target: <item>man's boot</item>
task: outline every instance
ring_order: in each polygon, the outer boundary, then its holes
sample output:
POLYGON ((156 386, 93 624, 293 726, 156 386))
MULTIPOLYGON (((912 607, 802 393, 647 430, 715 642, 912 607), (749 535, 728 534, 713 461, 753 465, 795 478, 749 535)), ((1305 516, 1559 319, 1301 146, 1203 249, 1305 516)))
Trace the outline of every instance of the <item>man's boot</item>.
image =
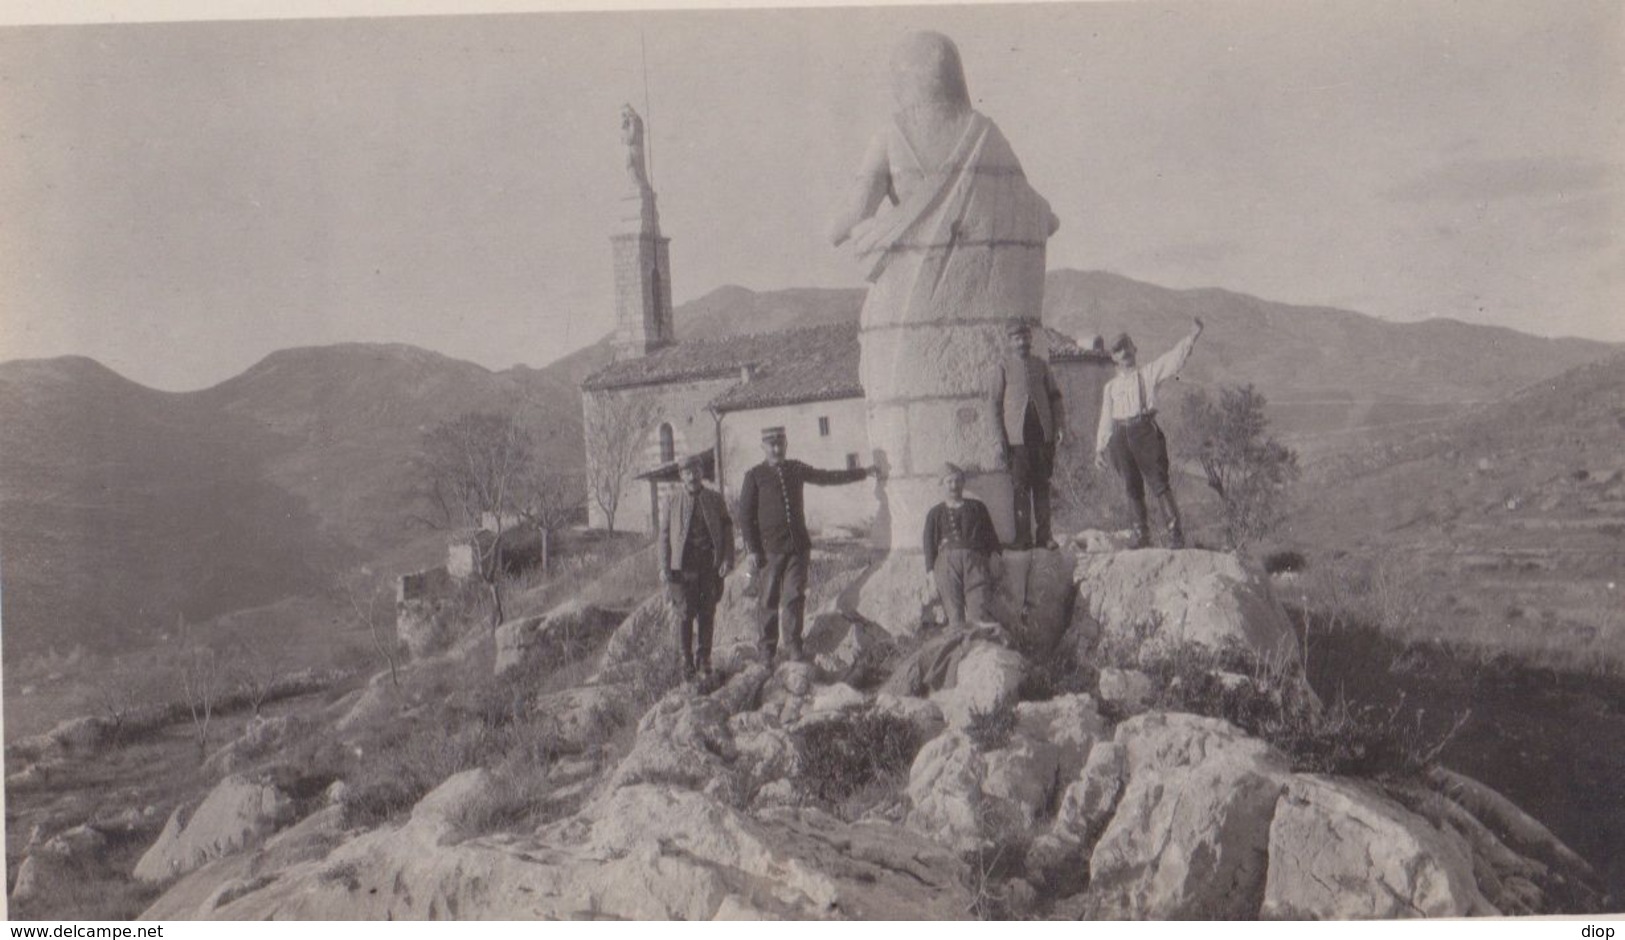
POLYGON ((1141 549, 1151 547, 1151 541, 1146 506, 1142 500, 1134 505, 1135 517, 1132 533, 1131 549, 1141 549))
POLYGON ((1183 534, 1179 508, 1171 490, 1161 496, 1159 500, 1166 523, 1168 538, 1168 548, 1173 549, 1181 549, 1185 547, 1185 539, 1183 534))

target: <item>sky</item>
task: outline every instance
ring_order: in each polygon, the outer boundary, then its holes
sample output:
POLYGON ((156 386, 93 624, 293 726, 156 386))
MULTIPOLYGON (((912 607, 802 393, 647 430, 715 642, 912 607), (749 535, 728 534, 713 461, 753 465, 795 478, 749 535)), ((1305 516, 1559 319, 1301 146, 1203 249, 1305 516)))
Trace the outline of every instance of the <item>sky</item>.
MULTIPOLYGON (((887 55, 906 29, 940 29, 959 44, 974 105, 997 122, 1062 223, 1047 253, 1050 268, 1105 270, 1172 288, 1221 287, 1287 303, 1337 306, 1403 322, 1442 316, 1532 332, 1625 342, 1625 3, 1403 0, 1147 0, 1027 5, 502 13, 479 15, 37 24, 38 17, 87 20, 170 15, 174 2, 115 6, 0 2, 0 360, 85 354, 150 387, 188 391, 228 379, 276 349, 352 341, 409 343, 494 368, 545 364, 608 333, 613 311, 609 240, 624 182, 618 116, 623 101, 644 110, 677 303, 732 283, 755 289, 862 286, 861 268, 824 238, 869 139, 888 121, 887 55)), ((260 16, 304 8, 242 3, 211 8, 260 16)), ((408 9, 372 0, 365 11, 408 9)))

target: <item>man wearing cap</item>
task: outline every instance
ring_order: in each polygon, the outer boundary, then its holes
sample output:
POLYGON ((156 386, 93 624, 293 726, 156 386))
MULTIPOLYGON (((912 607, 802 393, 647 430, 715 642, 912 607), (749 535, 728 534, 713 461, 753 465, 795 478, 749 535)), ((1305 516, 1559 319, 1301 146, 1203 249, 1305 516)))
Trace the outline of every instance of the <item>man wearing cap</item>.
POLYGON ((711 673, 710 655, 715 612, 722 593, 722 580, 735 560, 732 523, 721 495, 703 486, 701 456, 685 457, 680 466, 682 486, 668 498, 665 514, 660 518, 659 545, 660 573, 679 618, 679 646, 685 682, 694 680, 697 671, 702 678, 711 673), (696 621, 698 625, 697 647, 693 633, 696 621))
POLYGON ((1006 330, 1010 354, 995 367, 990 389, 999 427, 1001 456, 1010 470, 1013 490, 1015 535, 1012 547, 1025 550, 1035 545, 1053 549, 1057 547, 1050 534, 1050 484, 1056 447, 1063 441, 1065 424, 1062 395, 1045 361, 1031 354, 1031 331, 1026 321, 1011 320, 1006 330))
POLYGON ((934 581, 950 626, 961 626, 970 621, 989 620, 988 605, 992 587, 991 556, 1000 552, 1000 544, 990 513, 981 501, 963 496, 965 472, 955 464, 944 465, 941 480, 945 499, 927 512, 923 540, 927 578, 934 581))
POLYGON ((763 462, 747 471, 741 485, 739 501, 742 534, 755 572, 762 580, 758 600, 761 622, 759 646, 764 662, 771 664, 782 632, 788 660, 802 661, 802 627, 811 541, 806 527, 803 493, 804 485, 838 485, 861 481, 875 469, 823 470, 786 458, 787 438, 783 427, 771 427, 762 431, 763 462))
POLYGON ((1187 361, 1204 326, 1201 318, 1193 318, 1194 330, 1170 351, 1143 367, 1136 367, 1136 347, 1127 333, 1120 334, 1110 346, 1118 374, 1105 384, 1095 448, 1095 465, 1103 470, 1109 460, 1122 479, 1134 517, 1134 548, 1144 548, 1151 544, 1145 496, 1147 487, 1158 500, 1165 518, 1169 548, 1185 547, 1179 510, 1171 489, 1166 439, 1156 421, 1158 384, 1176 375, 1187 361))

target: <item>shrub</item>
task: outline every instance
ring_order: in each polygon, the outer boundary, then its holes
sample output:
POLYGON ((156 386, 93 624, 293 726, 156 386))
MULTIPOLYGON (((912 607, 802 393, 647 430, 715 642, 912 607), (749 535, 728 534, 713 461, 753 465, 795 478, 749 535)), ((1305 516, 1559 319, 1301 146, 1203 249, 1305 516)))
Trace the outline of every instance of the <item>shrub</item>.
POLYGON ((849 713, 799 729, 791 735, 799 756, 798 769, 793 779, 799 789, 819 799, 834 803, 844 801, 871 783, 905 774, 922 743, 913 724, 903 717, 872 710, 863 710, 849 713))
POLYGON ((977 747, 983 751, 996 750, 1007 746, 1017 726, 1017 717, 1013 703, 987 710, 972 709, 966 730, 966 734, 977 747))

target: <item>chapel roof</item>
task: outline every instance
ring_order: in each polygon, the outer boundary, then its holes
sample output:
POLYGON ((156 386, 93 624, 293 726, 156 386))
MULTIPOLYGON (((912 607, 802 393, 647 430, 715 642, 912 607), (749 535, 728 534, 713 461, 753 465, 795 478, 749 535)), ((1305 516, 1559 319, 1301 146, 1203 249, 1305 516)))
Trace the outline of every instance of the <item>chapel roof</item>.
MULTIPOLYGON (((646 356, 612 363, 583 380, 582 389, 590 391, 673 384, 678 382, 735 377, 739 382, 723 391, 709 403, 720 412, 862 397, 864 391, 859 381, 859 327, 856 321, 771 333, 742 335, 715 340, 687 341, 660 349, 646 356)), ((1104 353, 1084 350, 1063 333, 1043 326, 1035 332, 1035 347, 1052 361, 1110 360, 1104 353)))

